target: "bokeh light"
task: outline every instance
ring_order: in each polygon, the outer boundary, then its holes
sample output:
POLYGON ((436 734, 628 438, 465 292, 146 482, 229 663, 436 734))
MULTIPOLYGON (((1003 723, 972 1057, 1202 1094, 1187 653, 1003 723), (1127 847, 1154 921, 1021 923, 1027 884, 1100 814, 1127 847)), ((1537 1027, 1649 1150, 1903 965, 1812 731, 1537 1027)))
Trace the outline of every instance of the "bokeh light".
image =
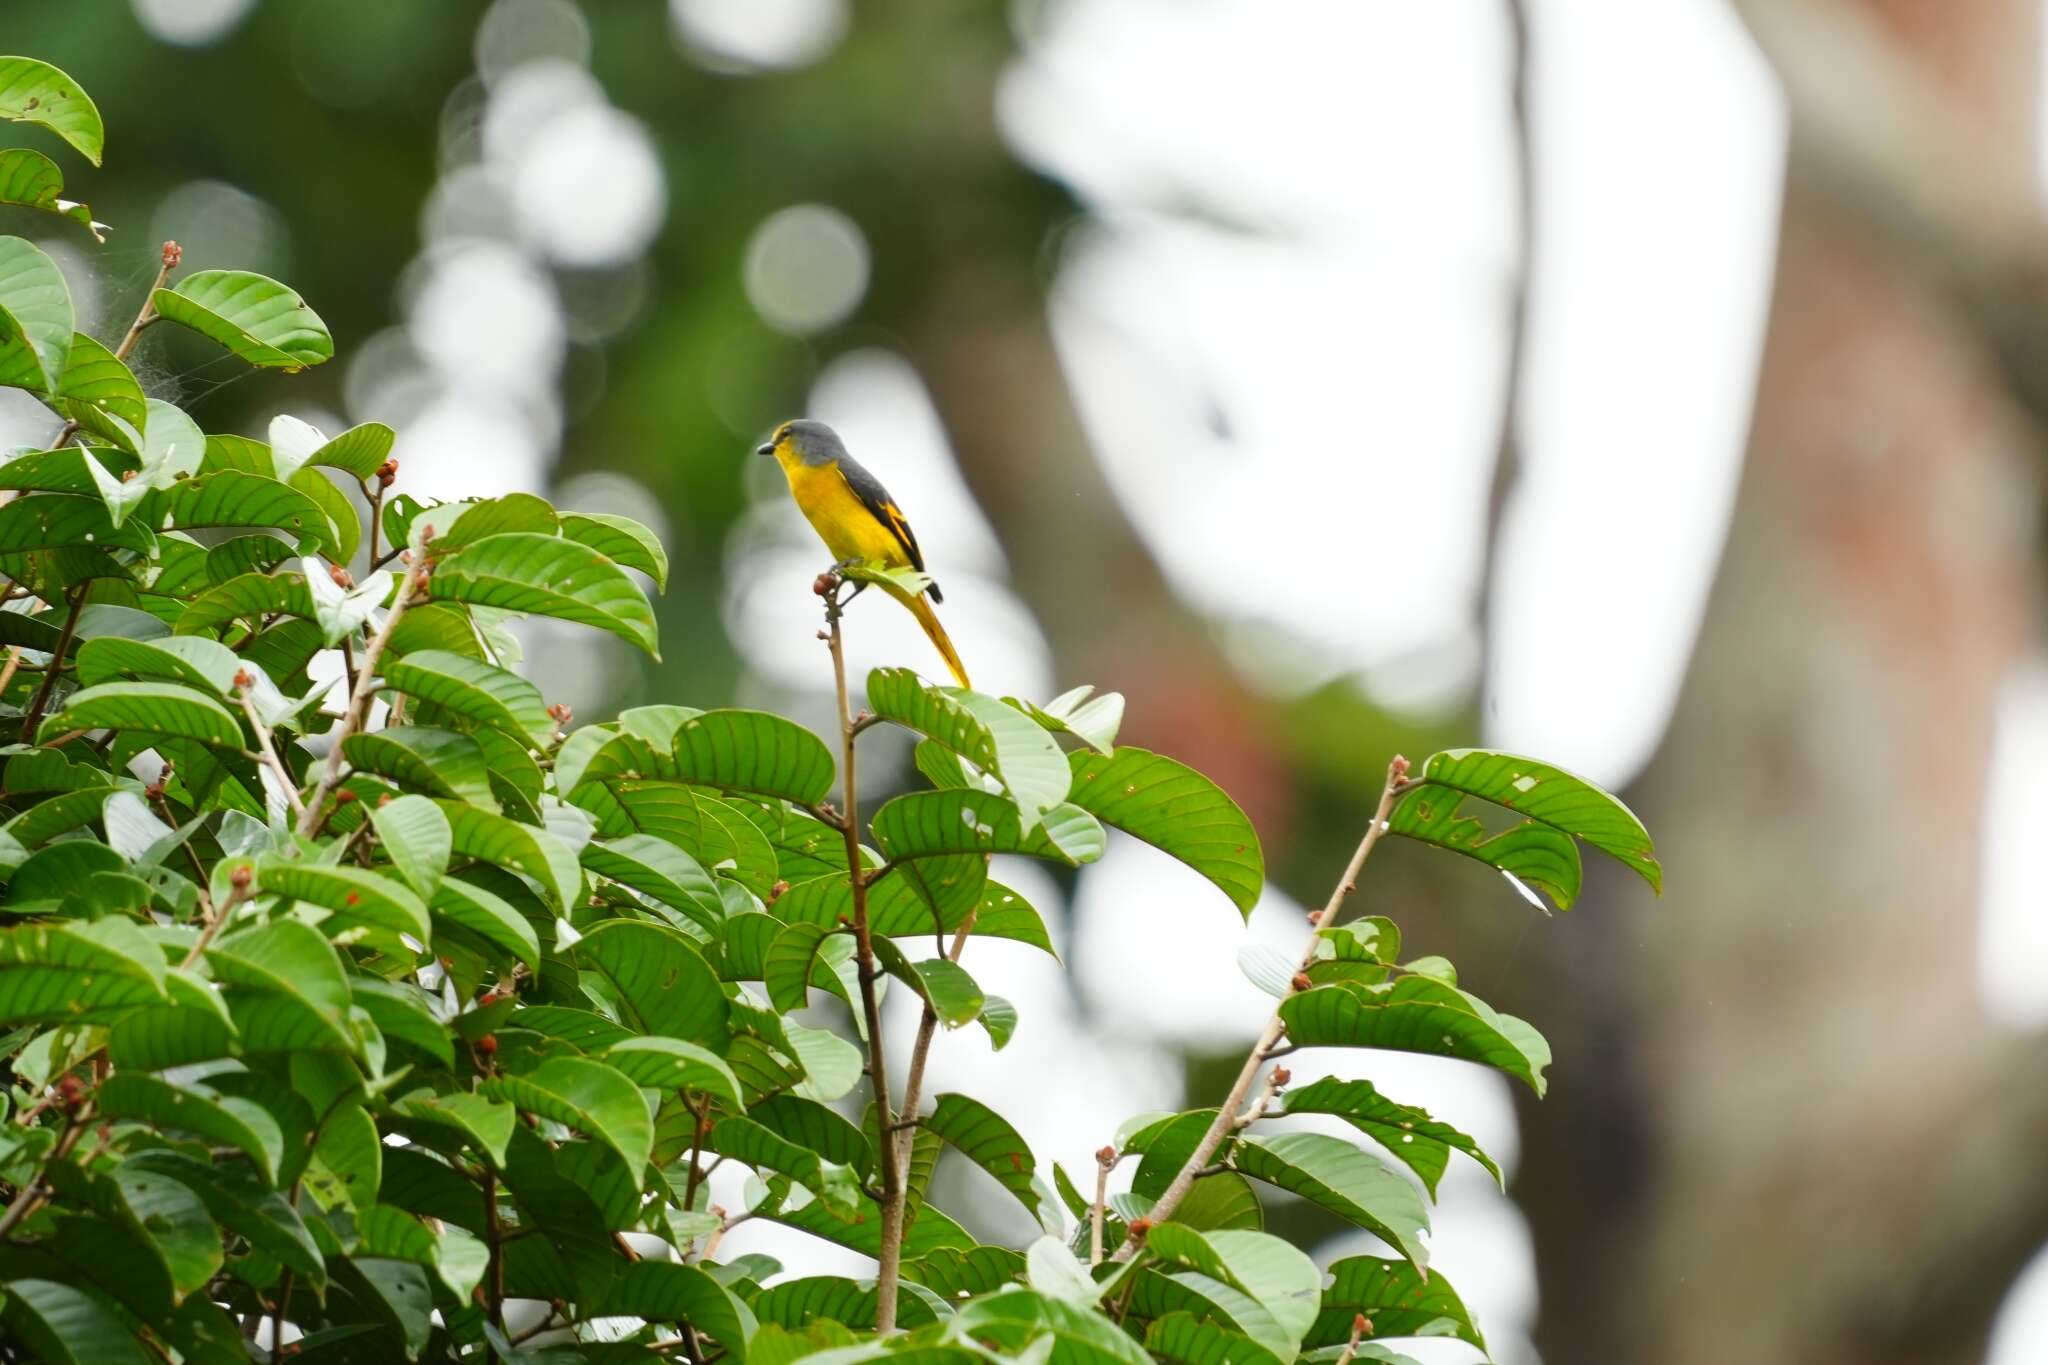
POLYGON ((164 42, 185 46, 203 46, 219 40, 235 27, 254 7, 255 0, 130 0, 137 20, 152 36, 164 42))
POLYGON ((803 335, 825 329, 845 319, 859 304, 869 281, 869 248, 858 227, 842 212, 822 204, 800 204, 778 211, 761 224, 748 244, 745 260, 745 281, 749 299, 764 321, 782 331, 803 335))
POLYGON ((788 69, 815 63, 833 50, 844 36, 850 19, 848 0, 669 0, 669 13, 678 44, 687 55, 713 69, 737 72, 788 69))

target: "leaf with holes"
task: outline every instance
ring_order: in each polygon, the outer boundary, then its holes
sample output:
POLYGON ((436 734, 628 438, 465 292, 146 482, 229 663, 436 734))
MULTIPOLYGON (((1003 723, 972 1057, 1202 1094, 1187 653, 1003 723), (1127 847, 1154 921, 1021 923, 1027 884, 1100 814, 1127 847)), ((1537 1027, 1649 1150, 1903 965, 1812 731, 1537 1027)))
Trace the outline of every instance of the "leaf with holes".
POLYGON ((1003 795, 959 789, 912 793, 889 801, 874 814, 870 830, 891 861, 963 853, 1017 852, 1074 866, 1100 858, 1104 848, 1102 828, 1090 814, 1067 803, 1045 812, 1042 825, 1027 834, 1023 831, 1016 806, 1003 795))
POLYGON ((1295 994, 1278 1008, 1290 1042, 1298 1046, 1376 1047, 1459 1058, 1490 1066, 1526 1082, 1540 1096, 1545 1090, 1543 1071, 1552 1057, 1547 1043, 1533 1027, 1518 1018, 1497 1012, 1467 992, 1425 976, 1408 975, 1386 984, 1343 982, 1295 994))
POLYGON ((95 104, 77 81, 56 66, 24 56, 0 57, 0 118, 39 125, 50 129, 97 166, 103 154, 104 126, 95 104))
POLYGON ((1236 803, 1207 778, 1175 760, 1127 746, 1107 758, 1087 751, 1072 754, 1073 782, 1070 800, 1105 822, 1161 849, 1206 877, 1227 894, 1248 919, 1264 885, 1264 859, 1257 833, 1236 803))
POLYGON ((208 337, 251 365, 296 371, 332 358, 333 340, 324 322, 297 293, 277 281, 253 272, 215 269, 197 272, 152 295, 152 303, 159 315, 208 337))
POLYGON ((1463 748, 1434 754, 1420 766, 1411 780, 1416 783, 1443 787, 1496 804, 1538 823, 1584 841, 1604 851, 1635 872, 1655 891, 1661 891, 1662 872, 1650 837, 1638 818, 1622 802, 1593 784, 1559 768, 1517 755, 1463 748))
POLYGON ((922 999, 946 1028, 955 1029, 975 1021, 981 1014, 986 1000, 985 994, 970 974, 954 962, 941 958, 912 962, 896 945, 885 938, 874 940, 874 954, 888 973, 908 986, 922 999))

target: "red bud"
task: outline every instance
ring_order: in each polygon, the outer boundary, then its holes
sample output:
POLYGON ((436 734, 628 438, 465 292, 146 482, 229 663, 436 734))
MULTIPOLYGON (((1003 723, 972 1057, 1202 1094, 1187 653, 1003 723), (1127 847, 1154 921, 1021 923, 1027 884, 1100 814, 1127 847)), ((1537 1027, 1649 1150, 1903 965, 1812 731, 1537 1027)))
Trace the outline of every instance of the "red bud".
POLYGON ((253 880, 253 870, 248 864, 235 866, 230 875, 230 883, 232 888, 238 891, 246 890, 251 884, 253 880))
POLYGON ((498 1042, 494 1035, 486 1034, 478 1039, 474 1046, 477 1052, 485 1056, 493 1055, 498 1049, 498 1042))
POLYGON ((1098 1163, 1105 1167, 1114 1165, 1117 1159, 1116 1149, 1110 1145, 1105 1145, 1096 1152, 1095 1156, 1098 1163))
POLYGON ((337 564, 330 567, 330 578, 337 586, 347 589, 355 586, 352 576, 345 567, 337 564))
POLYGON ((161 253, 161 263, 167 269, 175 269, 182 263, 182 248, 176 241, 166 241, 162 244, 161 253))

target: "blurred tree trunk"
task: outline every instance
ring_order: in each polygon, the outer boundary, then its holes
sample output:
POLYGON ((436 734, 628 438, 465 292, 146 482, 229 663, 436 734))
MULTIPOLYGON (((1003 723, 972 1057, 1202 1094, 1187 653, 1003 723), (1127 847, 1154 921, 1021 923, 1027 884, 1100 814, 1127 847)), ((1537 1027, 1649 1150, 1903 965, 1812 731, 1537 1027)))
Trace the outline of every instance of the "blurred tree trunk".
MULTIPOLYGON (((1539 1344, 1549 1361, 1954 1364, 1981 1359, 1989 1316, 2017 1268, 2048 1232, 2048 1185, 2040 1171, 2048 1114, 2037 1049, 1999 1037, 1982 1016, 1974 965, 1983 804, 1997 690, 2035 630, 2037 433, 2015 414, 1975 340, 1794 162, 1751 449, 1720 574, 1670 733, 1632 796, 1664 852, 1671 895, 1657 907, 1605 903, 1545 944, 1555 976, 1530 1003, 1561 1054, 1552 1099, 1525 1109, 1528 1152, 1518 1191, 1534 1221, 1543 1297, 1539 1344)), ((1981 154, 2014 177, 2030 179, 2037 14, 2016 0, 1867 4, 1987 130, 1981 154)))

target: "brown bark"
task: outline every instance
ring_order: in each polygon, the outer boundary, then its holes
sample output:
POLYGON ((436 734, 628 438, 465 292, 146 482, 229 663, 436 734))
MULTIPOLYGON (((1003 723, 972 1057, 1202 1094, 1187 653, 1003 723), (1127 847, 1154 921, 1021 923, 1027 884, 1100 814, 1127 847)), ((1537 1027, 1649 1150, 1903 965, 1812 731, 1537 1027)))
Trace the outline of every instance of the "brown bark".
MULTIPOLYGON (((1978 336, 1902 268, 1888 241, 1802 177, 1795 160, 1752 442, 1722 566, 1672 727, 1633 799, 1661 844, 1672 894, 1650 911, 1594 908, 1591 951, 1574 926, 1549 947, 1570 997, 1554 1100, 1530 1108, 1522 1192, 1536 1226, 1547 1358, 1698 1362, 1960 1362, 1980 1359, 1988 1317, 2017 1267, 2048 1232, 2048 1189, 2035 1167, 2048 1120, 2037 1051, 1996 1034, 1981 1015, 1974 949, 1983 803, 1996 689, 2036 629, 2035 431, 2018 416, 1978 336)), ((2025 174, 2031 107, 2012 64, 2036 42, 2031 8, 2007 0, 1870 6, 1997 137, 1979 150, 1994 163, 2025 174)))

